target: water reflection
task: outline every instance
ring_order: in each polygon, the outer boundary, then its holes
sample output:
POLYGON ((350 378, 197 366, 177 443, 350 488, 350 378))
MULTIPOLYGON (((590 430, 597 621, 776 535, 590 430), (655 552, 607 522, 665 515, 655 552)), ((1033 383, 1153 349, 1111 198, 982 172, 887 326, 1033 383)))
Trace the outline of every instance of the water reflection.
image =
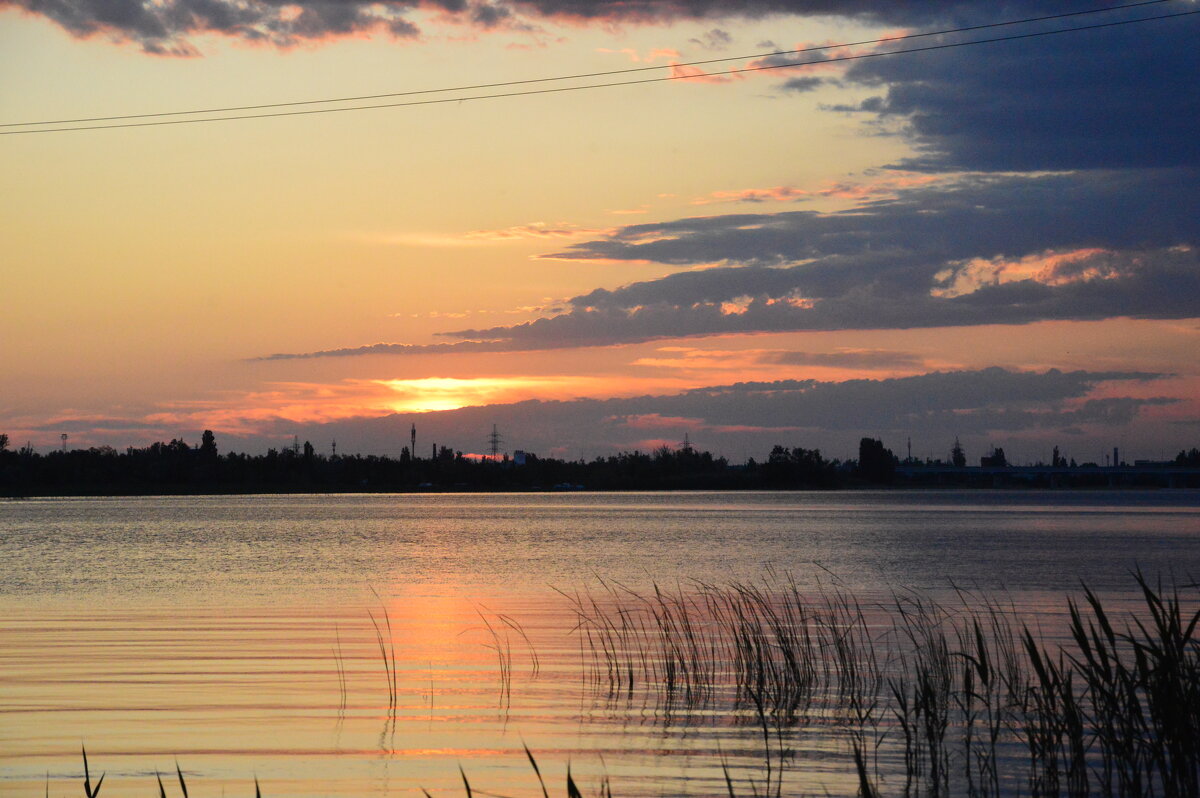
MULTIPOLYGON (((154 771, 170 772, 177 756, 188 778, 209 793, 251 794, 253 776, 273 795, 380 795, 399 789, 461 795, 460 763, 477 787, 504 794, 541 794, 522 745, 527 743, 551 786, 564 785, 567 762, 580 783, 596 784, 607 775, 619 795, 726 794, 722 755, 743 790, 784 773, 788 792, 856 793, 851 727, 835 681, 774 716, 765 739, 755 700, 729 678, 736 666, 695 679, 639 659, 600 669, 579 608, 551 586, 577 597, 601 575, 644 608, 656 582, 668 593, 760 580, 768 563, 806 595, 844 588, 865 607, 863 634, 873 639, 892 630, 888 606, 896 589, 953 603, 951 582, 989 592, 1007 585, 1010 607, 1049 638, 1066 628, 1064 593, 1084 578, 1115 606, 1138 601, 1127 574, 1134 564, 1161 573, 1200 571, 1200 512, 1177 495, 1048 497, 942 494, 428 497, 268 497, 39 501, 0 505, 0 600, 0 785, 14 794, 42 794, 47 770, 54 785, 82 776, 79 741, 116 791, 155 794, 154 771), (382 653, 371 616, 392 622, 382 653), (395 647, 395 700, 384 660, 395 647)), ((653 631, 657 622, 626 607, 609 625, 653 631)), ((881 748, 882 768, 904 753, 881 748)), ((713 644, 707 626, 694 637, 713 644)), ((886 697, 886 681, 871 688, 886 697)))

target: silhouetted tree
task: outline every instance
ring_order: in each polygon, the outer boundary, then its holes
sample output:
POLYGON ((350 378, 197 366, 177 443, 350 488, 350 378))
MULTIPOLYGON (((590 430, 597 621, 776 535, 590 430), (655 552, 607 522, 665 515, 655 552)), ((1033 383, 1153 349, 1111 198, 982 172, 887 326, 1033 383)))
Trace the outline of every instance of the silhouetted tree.
POLYGON ((956 437, 951 453, 951 461, 953 466, 957 468, 962 468, 966 466, 966 456, 964 451, 957 436, 956 437))
POLYGON ((1175 460, 1175 464, 1179 466, 1200 466, 1200 450, 1194 447, 1189 451, 1180 451, 1175 460))
POLYGON ((215 437, 212 431, 205 429, 202 435, 202 440, 200 448, 200 455, 203 460, 211 460, 216 459, 218 452, 215 442, 215 437))
POLYGON ((891 450, 884 448, 882 441, 863 437, 860 442, 858 470, 859 476, 869 482, 876 483, 890 483, 894 478, 897 460, 891 450))
POLYGON ((1007 467, 1007 463, 1006 456, 1002 447, 996 447, 989 455, 981 457, 981 467, 1007 467))

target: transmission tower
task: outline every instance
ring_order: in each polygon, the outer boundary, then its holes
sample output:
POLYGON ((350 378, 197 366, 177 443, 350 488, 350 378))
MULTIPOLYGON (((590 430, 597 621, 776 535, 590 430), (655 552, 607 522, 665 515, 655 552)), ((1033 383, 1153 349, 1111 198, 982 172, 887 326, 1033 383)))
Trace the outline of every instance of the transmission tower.
POLYGON ((488 437, 488 444, 491 458, 493 461, 497 459, 503 439, 498 432, 496 425, 493 425, 492 431, 488 437))

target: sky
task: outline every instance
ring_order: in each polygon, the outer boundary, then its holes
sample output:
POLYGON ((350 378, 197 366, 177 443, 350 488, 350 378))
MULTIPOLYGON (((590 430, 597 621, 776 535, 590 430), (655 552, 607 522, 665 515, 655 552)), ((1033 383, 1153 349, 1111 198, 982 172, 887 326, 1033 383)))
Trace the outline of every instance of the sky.
POLYGON ((901 456, 945 458, 958 437, 972 460, 1001 445, 1013 462, 1049 461, 1053 446, 1079 461, 1169 458, 1200 443, 1200 53, 1200 3, 1166 0, 1123 9, 1115 2, 786 0, 490 0, 0 0, 0 275, 6 300, 0 319, 0 432, 39 448, 142 445, 214 430, 220 449, 256 452, 309 439, 320 452, 399 454, 416 423, 419 455, 435 444, 478 454, 495 424, 507 449, 576 459, 690 443, 740 462, 779 444, 853 458, 861 436, 877 437, 901 456), (299 105, 72 123, 68 120, 283 104, 299 105), (271 113, 263 119, 194 121, 271 113))

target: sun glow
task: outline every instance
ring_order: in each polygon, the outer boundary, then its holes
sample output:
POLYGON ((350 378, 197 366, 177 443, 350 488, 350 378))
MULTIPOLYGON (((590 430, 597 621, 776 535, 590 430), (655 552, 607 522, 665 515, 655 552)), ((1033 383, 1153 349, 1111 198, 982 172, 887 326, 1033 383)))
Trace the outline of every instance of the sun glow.
POLYGON ((378 380, 377 384, 384 386, 393 393, 385 403, 392 412, 423 412, 452 410, 470 406, 521 401, 532 399, 555 400, 574 399, 590 395, 605 395, 613 392, 615 380, 604 377, 556 376, 539 377, 516 376, 464 378, 434 377, 427 378, 378 380))

